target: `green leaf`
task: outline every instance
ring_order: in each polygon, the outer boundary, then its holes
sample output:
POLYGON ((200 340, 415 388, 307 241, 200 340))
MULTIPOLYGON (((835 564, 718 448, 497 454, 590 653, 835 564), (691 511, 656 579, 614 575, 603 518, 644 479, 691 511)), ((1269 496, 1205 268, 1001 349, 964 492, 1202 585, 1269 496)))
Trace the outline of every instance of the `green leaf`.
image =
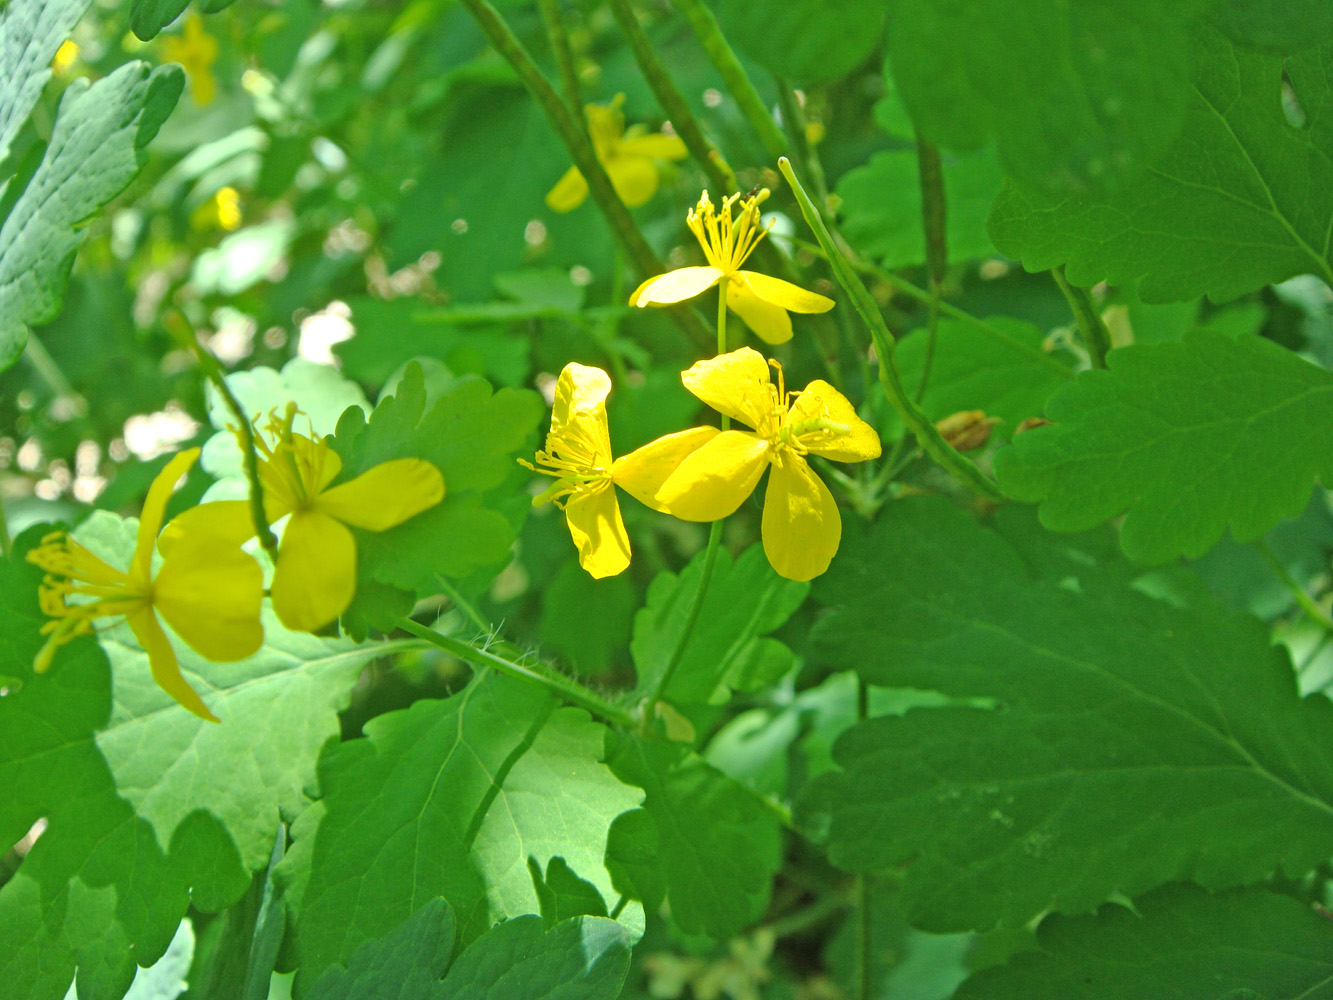
POLYGON ((51 77, 50 63, 63 42, 67 39, 89 5, 90 0, 11 0, 0 11, 0 166, 8 156, 14 138, 25 123, 51 77))
MULTIPOLYGON (((130 24, 133 31, 140 40, 147 41, 153 38, 165 27, 173 22, 188 6, 190 0, 132 0, 130 11, 130 24)), ((197 5, 203 13, 215 13, 231 5, 236 0, 199 0, 197 5)))
POLYGON ((44 159, 0 228, 0 371, 13 365, 27 341, 27 327, 51 321, 59 310, 71 262, 85 235, 81 227, 95 212, 123 190, 146 162, 145 145, 154 137, 180 95, 184 77, 178 66, 152 68, 141 62, 131 62, 91 85, 81 78, 66 88, 44 159))
MULTIPOLYGON (((359 582, 371 580, 424 595, 436 593, 440 576, 456 579, 507 560, 516 527, 485 495, 517 475, 516 454, 525 447, 544 411, 540 395, 528 390, 503 389, 493 394, 489 385, 480 379, 464 379, 429 407, 421 366, 411 363, 393 395, 380 401, 368 421, 359 409, 348 409, 339 421, 332 444, 343 460, 343 478, 349 480, 385 461, 407 457, 423 458, 440 468, 446 491, 443 502, 385 532, 357 532, 359 582)), ((526 502, 513 504, 512 493, 505 497, 518 520, 526 513, 526 502)))
POLYGON ((882 0, 841 0, 834 13, 821 0, 721 0, 716 15, 727 40, 775 76, 798 86, 811 86, 832 81, 852 71, 873 52, 883 31, 885 6, 882 0))
POLYGON ((1110 352, 1107 370, 1085 372, 1051 399, 1045 415, 1055 423, 1023 435, 996 455, 996 475, 1004 491, 1016 499, 1039 503, 1042 524, 1056 531, 1078 531, 1125 513, 1120 542, 1125 553, 1138 562, 1159 563, 1179 555, 1200 556, 1216 543, 1228 527, 1239 542, 1256 540, 1285 518, 1300 516, 1316 479, 1333 484, 1333 375, 1272 342, 1258 338, 1234 339, 1199 329, 1177 343, 1133 346, 1110 352))
POLYGON ((506 1000, 511 997, 526 1000, 613 1000, 619 995, 629 969, 631 935, 623 925, 605 918, 583 916, 568 920, 544 933, 540 917, 525 915, 494 928, 468 948, 454 964, 444 982, 441 1000, 506 1000))
POLYGON ((1188 997, 1200 1000, 1240 1000, 1245 997, 1273 1000, 1327 1000, 1333 992, 1333 923, 1306 904, 1260 888, 1213 895, 1191 886, 1172 885, 1134 901, 1134 910, 1108 903, 1094 915, 1071 918, 1055 916, 1043 921, 1038 931, 1039 951, 1020 954, 1004 967, 986 970, 966 982, 956 995, 957 1000, 1117 1000, 1127 997, 1188 997))
MULTIPOLYGON (((898 149, 875 154, 868 163, 847 172, 838 182, 836 192, 841 201, 844 235, 860 252, 879 260, 884 268, 894 269, 926 263, 918 161, 915 151, 898 149)), ((992 202, 1002 186, 1004 179, 993 151, 989 149, 960 154, 945 154, 942 158, 943 179, 947 205, 946 234, 949 259, 955 263, 993 255, 995 251, 986 230, 986 220, 992 202)))
POLYGON ((1289 660, 1260 623, 1205 601, 1186 609, 1146 597, 1131 586, 1124 568, 1067 560, 1065 575, 1038 579, 1008 542, 940 500, 901 501, 868 537, 845 539, 844 555, 816 586, 815 597, 838 610, 816 630, 820 657, 835 667, 853 666, 871 683, 936 689, 952 697, 992 699, 993 706, 923 708, 859 724, 841 737, 833 753, 843 772, 816 781, 809 803, 831 809, 830 858, 840 867, 861 872, 904 864, 903 898, 914 926, 941 932, 1024 924, 1040 911, 1086 912, 1117 892, 1134 895, 1176 879, 1223 887, 1255 882, 1277 869, 1297 877, 1333 851, 1333 705, 1321 695, 1300 699, 1289 660))
POLYGON ((993 139, 1005 171, 1041 188, 1056 191, 1111 186, 1146 169, 1167 149, 1182 124, 1189 91, 1188 19, 1203 5, 1197 0, 1180 0, 1146 5, 1126 0, 1019 0, 1002 4, 942 3, 937 0, 892 0, 888 36, 889 62, 903 101, 923 138, 953 150, 977 149, 993 139))
POLYGON ((316 975, 331 963, 348 961, 359 943, 383 935, 403 921, 423 897, 444 896, 458 916, 462 941, 475 939, 494 921, 540 910, 527 866, 529 857, 543 863, 558 855, 607 897, 612 883, 603 863, 607 829, 616 816, 640 802, 639 792, 620 783, 601 761, 605 729, 580 710, 556 707, 548 694, 529 684, 487 673, 446 701, 419 701, 409 709, 379 716, 366 725, 367 737, 329 748, 320 764, 321 815, 310 811, 293 826, 294 846, 281 867, 295 885, 288 893, 298 917, 294 933, 303 976, 316 975))
MULTIPOLYGON (((725 701, 730 689, 753 690, 770 684, 792 667, 792 653, 775 640, 760 638, 784 624, 809 593, 809 585, 783 579, 772 570, 760 545, 754 544, 733 561, 728 551, 719 550, 703 604, 671 682, 663 693, 669 699, 681 702, 725 701)), ((675 651, 699 585, 705 555, 701 551, 678 576, 665 572, 658 575, 648 589, 646 604, 635 617, 631 650, 639 677, 639 691, 655 691, 675 651)))
POLYGON ((1333 7, 1323 0, 1220 0, 1209 14, 1209 21, 1239 45, 1290 54, 1320 45, 1333 35, 1333 7))
MULTIPOLYGON (((190 920, 182 920, 172 941, 164 955, 150 967, 138 970, 132 985, 125 996, 125 1000, 176 1000, 187 988, 187 979, 194 953, 195 938, 190 920)), ((67 1000, 78 1000, 72 987, 67 1000)))
MULTIPOLYGON (((182 672, 223 722, 208 724, 180 707, 153 682, 145 656, 123 624, 102 633, 102 645, 87 637, 63 647, 47 674, 33 675, 30 665, 41 644, 36 567, 4 564, 1 568, 0 659, 7 673, 19 672, 23 686, 0 700, 0 839, 13 844, 41 816, 49 826, 12 881, 0 888, 0 976, 25 998, 61 997, 78 962, 81 1000, 116 1000, 130 984, 136 959, 149 964, 165 950, 188 905, 214 912, 235 902, 268 861, 279 816, 296 814, 304 805, 320 747, 339 732, 337 716, 365 662, 401 644, 353 645, 285 631, 272 615, 265 615, 266 644, 252 658, 234 663, 210 663, 178 644, 182 672)), ((135 527, 104 512, 95 512, 77 537, 117 565, 128 564, 135 527)))
POLYGON ((544 590, 540 630, 544 645, 555 651, 580 674, 594 674, 606 671, 623 652, 629 640, 638 594, 625 575, 595 580, 573 559, 568 559, 544 590))
MULTIPOLYGON (((1034 324, 1004 316, 986 318, 984 330, 976 323, 945 319, 939 321, 935 354, 921 407, 933 421, 962 411, 979 409, 1003 421, 992 430, 995 440, 1008 440, 1024 419, 1040 415, 1049 397, 1073 377, 1068 356, 1047 353, 1043 334, 1034 324)), ((895 353, 906 385, 911 389, 918 385, 927 354, 928 334, 920 328, 903 337, 895 353)), ((884 418, 886 435, 903 425, 891 410, 884 418)))
POLYGON ((712 767, 684 746, 642 741, 629 736, 608 738, 607 761, 618 778, 645 790, 643 807, 618 817, 611 828, 605 853, 617 890, 643 901, 649 911, 659 908, 664 896, 669 903, 672 920, 685 932, 727 939, 759 919, 768 904, 773 874, 778 865, 780 841, 777 822, 752 792, 712 767))
POLYGON ((1063 264, 1070 282, 1087 287, 1104 280, 1121 286, 1142 278, 1140 293, 1145 302, 1182 301, 1205 295, 1220 302, 1299 274, 1312 273, 1333 281, 1328 234, 1333 216, 1333 106, 1327 48, 1286 60, 1234 47, 1215 32, 1200 32, 1195 41, 1194 87, 1180 139, 1140 180, 1109 194, 1075 193, 1056 198, 1014 184, 996 199, 989 225, 996 247, 1034 272, 1063 264), (1307 120, 1299 129, 1288 122, 1281 105, 1284 69, 1307 120))
POLYGON ((453 955, 455 924, 452 910, 443 898, 436 897, 426 902, 405 921, 380 938, 368 940, 358 947, 345 968, 336 966, 328 968, 310 990, 305 1000, 381 1000, 392 996, 402 1000, 429 1000, 448 996, 441 981, 453 955))
POLYGON ((596 887, 576 874, 561 857, 551 858, 544 876, 536 859, 529 857, 528 866, 540 903, 543 923, 548 929, 565 920, 573 917, 587 915, 606 917, 607 913, 605 902, 596 887))

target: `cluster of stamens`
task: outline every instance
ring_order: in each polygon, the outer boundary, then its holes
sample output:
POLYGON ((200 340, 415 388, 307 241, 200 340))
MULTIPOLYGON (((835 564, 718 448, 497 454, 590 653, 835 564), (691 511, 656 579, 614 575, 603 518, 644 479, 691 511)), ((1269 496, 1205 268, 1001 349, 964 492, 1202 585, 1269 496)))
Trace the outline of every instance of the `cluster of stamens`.
POLYGON ((771 358, 768 363, 777 372, 777 385, 769 384, 771 406, 770 419, 775 430, 767 437, 775 448, 789 447, 797 454, 803 456, 809 453, 809 442, 802 439, 816 435, 824 435, 819 441, 848 434, 851 429, 848 425, 831 420, 825 414, 792 423, 788 418, 793 400, 802 395, 800 391, 786 392, 782 366, 771 358))
POLYGON ((760 213, 758 206, 769 196, 769 190, 765 188, 744 198, 738 193, 724 198, 720 213, 710 201, 707 191, 703 192, 697 206, 687 212, 687 224, 702 246, 709 264, 728 274, 738 269, 772 226, 759 227, 760 213), (739 215, 733 220, 732 207, 737 201, 741 202, 739 215))

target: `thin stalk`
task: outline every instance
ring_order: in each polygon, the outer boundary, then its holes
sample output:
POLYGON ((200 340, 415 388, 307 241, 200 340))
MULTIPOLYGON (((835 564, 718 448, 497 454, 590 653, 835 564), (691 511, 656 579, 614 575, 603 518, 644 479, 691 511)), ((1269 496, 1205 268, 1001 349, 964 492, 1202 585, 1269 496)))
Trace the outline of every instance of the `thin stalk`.
POLYGON ((575 680, 551 670, 521 664, 484 649, 480 649, 468 643, 442 634, 409 618, 401 617, 394 621, 398 627, 477 667, 494 669, 498 672, 538 684, 557 696, 609 722, 627 729, 635 725, 636 721, 628 712, 606 700, 575 680))
POLYGON ((836 248, 819 212, 797 179, 788 160, 784 157, 779 159, 779 168, 793 191, 804 216, 820 243, 839 283, 850 297, 854 306, 872 335, 879 363, 879 378, 891 404, 927 454, 957 479, 984 497, 998 501, 1003 496, 996 485, 945 440, 926 415, 907 395, 894 354, 894 342, 874 300, 853 272, 845 257, 836 248))
MULTIPOLYGON (((856 875, 854 889, 856 913, 856 1000, 871 1000, 873 994, 872 985, 872 916, 870 884, 870 876, 864 872, 856 875)), ((857 719, 863 722, 869 717, 869 699, 868 684, 858 675, 857 719)))
POLYGON ((675 131, 691 154, 707 174, 710 184, 718 188, 723 195, 735 190, 737 185, 735 175, 720 155, 706 140, 696 117, 654 50, 628 0, 610 0, 610 8, 644 76, 667 115, 675 131))
MULTIPOLYGON (((1005 331, 945 301, 941 301, 939 307, 941 314, 967 324, 1001 342, 1067 378, 1073 379, 1074 374, 1069 368, 1042 351, 1018 340, 1005 331)), ((848 259, 847 263, 852 270, 861 272, 889 284, 896 290, 929 305, 932 297, 931 292, 897 275, 864 261, 848 259)), ((827 259, 827 254, 819 244, 792 238, 793 244, 815 253, 827 259)))
POLYGON ((1298 605, 1313 622, 1329 633, 1333 633, 1333 617, 1316 601, 1308 593, 1288 572, 1266 541, 1261 539, 1255 543, 1255 548, 1288 590, 1298 605))
POLYGON ((787 152, 785 139, 720 29, 713 14, 701 0, 673 0, 674 5, 690 24, 706 53, 736 101, 743 115, 755 130, 769 155, 776 158, 787 152))
POLYGON ((582 113, 583 102, 580 87, 571 49, 560 9, 560 0, 538 0, 541 15, 557 66, 566 102, 575 119, 582 113))
POLYGON ((919 404, 924 395, 933 363, 936 349, 942 285, 947 274, 947 203, 943 184, 941 159, 937 148, 917 136, 917 147, 919 174, 922 199, 922 217, 930 295, 928 304, 927 341, 920 379, 913 397, 914 402, 919 404))
POLYGON ((87 412, 87 402, 72 386, 54 359, 36 336, 30 334, 24 349, 24 356, 37 374, 47 385, 57 399, 66 399, 71 403, 76 414, 81 415, 87 412))
POLYGON ((821 204, 828 205, 828 190, 822 164, 807 140, 806 133, 807 122, 794 89, 784 80, 778 79, 777 84, 780 109, 788 141, 797 159, 809 177, 821 204))
MULTIPOLYGON (((493 6, 485 0, 462 0, 492 45, 510 64, 541 106, 588 184, 591 196, 607 220, 618 242, 644 279, 668 270, 644 239, 628 210, 615 193, 614 188, 582 128, 554 87, 537 66, 528 52, 493 6)), ((672 317, 686 334, 700 344, 707 343, 710 338, 706 328, 692 309, 671 309, 672 317)))
POLYGON ((1106 369, 1106 355, 1111 348, 1110 334, 1096 309, 1088 290, 1068 283, 1063 267, 1056 267, 1050 272, 1073 311, 1080 334, 1094 368, 1106 369))

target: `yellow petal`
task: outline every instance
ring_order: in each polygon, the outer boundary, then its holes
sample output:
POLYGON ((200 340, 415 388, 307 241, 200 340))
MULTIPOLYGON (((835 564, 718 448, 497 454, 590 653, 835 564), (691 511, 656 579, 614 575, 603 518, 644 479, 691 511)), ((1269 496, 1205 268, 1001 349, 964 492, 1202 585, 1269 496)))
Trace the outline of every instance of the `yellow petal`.
POLYGON ((815 380, 797 397, 789 413, 789 422, 797 422, 816 418, 823 418, 850 428, 850 434, 836 435, 825 432, 801 435, 800 442, 808 451, 826 458, 842 462, 858 462, 879 457, 881 453, 881 442, 875 429, 859 418, 850 402, 836 389, 823 380, 815 380))
POLYGON ((181 539, 192 536, 208 536, 237 547, 255 535, 249 502, 242 500, 226 500, 201 504, 190 508, 173 518, 163 530, 158 540, 158 551, 165 557, 181 539))
POLYGON ((629 299, 629 304, 645 307, 651 304, 660 305, 673 304, 697 296, 711 287, 722 277, 722 272, 713 266, 691 266, 674 270, 647 280, 638 287, 629 299))
POLYGON ((603 468, 611 464, 611 451, 605 406, 605 401, 612 388, 609 376, 602 369, 571 362, 561 372, 554 394, 550 432, 546 449, 589 468, 603 468))
POLYGON ((767 441, 749 432, 724 431, 685 458, 657 492, 653 506, 682 520, 697 521, 714 521, 732 514, 753 491, 768 464, 769 446, 767 441))
POLYGON ((649 201, 656 192, 659 185, 659 171, 651 160, 642 157, 618 155, 607 160, 604 165, 618 197, 628 207, 638 207, 649 201))
POLYGON ((720 433, 717 428, 704 426, 666 435, 616 460, 612 468, 612 481, 642 503, 655 509, 662 510, 655 497, 667 479, 687 457, 720 433))
POLYGON ((740 277, 736 276, 728 283, 727 290, 728 307, 739 316, 756 336, 770 344, 781 344, 791 339, 792 331, 790 316, 785 309, 770 304, 757 297, 740 277))
POLYGON ((293 630, 312 631, 336 619, 349 605, 355 593, 356 575, 355 543, 350 530, 333 518, 317 510, 297 512, 290 518, 284 531, 270 591, 275 612, 286 627, 293 630))
POLYGON ((773 467, 766 493, 761 530, 764 551, 775 571, 785 578, 797 581, 807 581, 825 572, 838 548, 841 532, 840 515, 832 495, 803 458, 785 449, 773 467))
POLYGON ((772 421, 774 402, 768 365, 762 355, 750 348, 746 347, 726 354, 698 362, 682 374, 682 382, 691 393, 716 410, 763 433, 772 421))
POLYGON ((577 167, 571 167, 547 194, 545 200, 548 207, 555 212, 564 213, 574 210, 586 200, 589 192, 587 182, 577 167))
POLYGON ((439 503, 444 498, 445 484, 437 466, 423 459, 407 458, 388 461, 375 466, 362 475, 322 493, 316 501, 316 508, 345 523, 371 531, 384 531, 439 503))
POLYGON ((184 642, 209 660, 226 662, 244 659, 258 650, 263 640, 263 631, 259 620, 263 583, 261 570, 256 560, 228 542, 216 537, 191 533, 173 544, 154 582, 153 605, 184 642))
POLYGON ((605 486, 571 497, 565 507, 568 526, 574 542, 579 551, 580 565, 592 576, 597 579, 616 575, 624 571, 630 563, 630 543, 621 516, 614 488, 607 482, 605 486))
POLYGON ((797 313, 821 313, 832 309, 835 304, 834 300, 802 288, 787 281, 756 272, 746 271, 738 271, 737 276, 742 278, 757 297, 775 306, 797 313))
POLYGON ((130 574, 144 581, 149 580, 152 551, 161 528, 167 504, 178 480, 188 472, 200 454, 200 448, 193 448, 176 454, 154 479, 148 491, 141 512, 135 553, 131 565, 130 574))
POLYGON ((128 615, 126 620, 137 639, 147 654, 154 679, 159 686, 188 711, 208 721, 219 722, 203 702, 199 695, 187 684, 181 673, 176 655, 150 607, 146 607, 128 615))
POLYGON ((688 157, 688 150, 683 141, 677 136, 667 135, 663 133, 651 133, 643 135, 627 136, 621 143, 619 149, 621 156, 634 156, 665 160, 679 160, 688 157))

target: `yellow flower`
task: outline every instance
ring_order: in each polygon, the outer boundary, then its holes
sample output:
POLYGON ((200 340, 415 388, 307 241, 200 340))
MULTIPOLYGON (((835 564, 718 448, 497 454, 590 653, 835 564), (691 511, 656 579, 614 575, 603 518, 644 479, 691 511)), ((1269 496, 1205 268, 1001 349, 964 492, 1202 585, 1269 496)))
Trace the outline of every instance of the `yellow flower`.
POLYGON ((674 304, 699 295, 726 277, 727 308, 738 315, 755 334, 772 345, 790 340, 793 330, 788 312, 821 313, 833 308, 833 300, 777 278, 740 268, 768 229, 760 227, 759 204, 769 196, 767 188, 743 199, 737 194, 724 199, 719 214, 704 190, 696 207, 687 213, 687 223, 703 248, 708 265, 680 268, 644 281, 630 297, 629 304, 640 306, 674 304), (732 205, 741 200, 739 215, 733 220, 732 205))
POLYGON ((204 30, 202 16, 192 12, 186 19, 181 36, 165 36, 162 43, 164 57, 169 61, 180 63, 187 73, 192 96, 199 106, 210 104, 216 96, 217 86, 212 67, 218 55, 218 41, 204 30))
POLYGON ((185 643, 211 661, 237 661, 256 652, 264 636, 259 620, 263 576, 257 562, 225 539, 208 533, 166 532, 158 539, 165 508, 176 481, 193 465, 200 451, 196 448, 177 454, 152 482, 141 513, 135 553, 127 570, 112 567, 62 531, 50 534, 26 558, 47 571, 40 592, 42 610, 53 619, 41 629, 48 637, 33 666, 38 673, 48 668, 57 648, 78 635, 91 633, 95 619, 122 616, 147 654, 155 681, 185 708, 208 721, 218 721, 184 679, 175 654, 158 619, 159 614, 185 643), (155 541, 163 559, 155 578, 150 567, 155 541))
MULTIPOLYGON (((281 539, 270 591, 275 612, 288 629, 313 631, 336 619, 351 603, 356 587, 356 543, 348 525, 368 531, 384 531, 441 502, 446 488, 439 470, 428 461, 411 457, 382 462, 351 481, 330 487, 342 469, 341 459, 327 444, 291 430, 297 410, 290 406, 285 418, 272 417, 267 430, 277 443, 269 444, 260 433, 255 435, 266 516, 271 524, 290 514, 281 539)), ((254 535, 248 501, 207 502, 180 515, 169 530, 207 533, 236 542, 254 535)))
POLYGON ((832 495, 804 458, 809 453, 840 462, 859 462, 880 456, 881 446, 875 430, 859 418, 848 400, 829 384, 817 379, 800 392, 786 393, 781 368, 747 347, 697 364, 681 375, 685 386, 702 401, 754 431, 697 428, 689 432, 689 453, 664 476, 667 466, 658 459, 683 447, 671 434, 622 459, 621 479, 635 479, 640 489, 649 494, 648 505, 688 521, 713 521, 730 515, 753 492, 766 468, 772 468, 765 498, 761 529, 764 549, 775 571, 788 579, 804 581, 824 573, 837 550, 841 532, 840 516, 832 495), (769 380, 769 364, 778 370, 777 387, 769 380))
POLYGON ((234 231, 240 227, 243 217, 240 194, 234 187, 224 186, 217 191, 214 196, 196 208, 191 217, 191 223, 197 229, 220 228, 229 232, 234 231))
MULTIPOLYGON (((629 207, 638 207, 651 199, 660 184, 659 160, 683 160, 689 153, 679 137, 659 133, 648 133, 643 126, 636 125, 626 131, 620 107, 625 97, 621 93, 609 106, 587 105, 585 111, 595 155, 606 171, 620 199, 629 207)), ((546 204, 555 212, 569 212, 581 205, 588 195, 588 184, 577 167, 571 167, 546 196, 546 204)))
POLYGON ((596 579, 617 575, 630 565, 630 545, 613 485, 617 484, 647 504, 659 480, 666 477, 691 450, 712 434, 710 428, 699 428, 703 435, 681 432, 671 444, 658 447, 652 456, 630 456, 613 462, 605 406, 612 385, 606 371, 572 362, 563 369, 557 383, 550 429, 544 449, 536 454, 537 465, 522 462, 528 469, 556 478, 549 488, 533 499, 533 507, 551 501, 564 510, 571 535, 578 550, 581 566, 596 579))
POLYGON ((71 39, 67 39, 60 46, 52 60, 51 67, 56 76, 65 76, 79 59, 81 51, 80 46, 71 39))

